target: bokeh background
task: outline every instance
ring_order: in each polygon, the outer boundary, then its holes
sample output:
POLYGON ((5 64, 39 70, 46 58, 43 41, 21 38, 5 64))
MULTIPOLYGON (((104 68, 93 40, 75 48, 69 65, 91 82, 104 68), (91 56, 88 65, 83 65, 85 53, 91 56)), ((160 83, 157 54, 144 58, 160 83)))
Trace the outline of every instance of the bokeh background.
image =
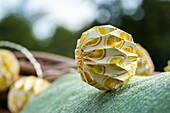
POLYGON ((0 40, 6 40, 15 42, 20 44, 28 48, 29 50, 44 51, 74 58, 74 50, 76 46, 76 41, 81 35, 81 33, 94 26, 99 25, 110 24, 124 30, 129 33, 133 36, 135 42, 139 43, 146 49, 147 49, 151 56, 155 65, 157 71, 163 71, 163 67, 167 65, 167 62, 170 57, 170 0, 0 0, 0 40))

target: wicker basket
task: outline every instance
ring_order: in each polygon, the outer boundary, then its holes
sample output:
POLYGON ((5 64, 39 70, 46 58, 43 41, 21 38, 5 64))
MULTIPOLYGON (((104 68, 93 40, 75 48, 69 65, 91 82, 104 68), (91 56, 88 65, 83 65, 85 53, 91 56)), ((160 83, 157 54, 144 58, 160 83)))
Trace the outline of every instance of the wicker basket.
MULTIPOLYGON (((42 52, 38 52, 34 51, 32 52, 31 52, 36 59, 41 65, 44 75, 44 79, 45 79, 50 82, 52 82, 62 76, 66 74, 71 72, 76 71, 76 64, 74 60, 70 58, 58 55, 42 52)), ((19 61, 20 65, 20 75, 22 76, 35 75, 36 77, 36 72, 33 66, 27 58, 23 54, 19 52, 16 52, 14 53, 19 61)), ((6 91, 0 94, 0 113, 10 113, 7 109, 7 95, 8 91, 6 91)))

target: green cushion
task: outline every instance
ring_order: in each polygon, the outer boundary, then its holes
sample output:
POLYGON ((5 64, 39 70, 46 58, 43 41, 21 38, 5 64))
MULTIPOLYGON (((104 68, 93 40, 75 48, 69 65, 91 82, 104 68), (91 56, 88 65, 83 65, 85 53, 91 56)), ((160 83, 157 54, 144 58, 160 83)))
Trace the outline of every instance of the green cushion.
POLYGON ((22 113, 56 113, 60 112, 67 113, 97 113, 95 112, 102 113, 146 113, 144 112, 153 113, 166 113, 170 111, 170 73, 163 73, 158 75, 146 77, 140 76, 133 76, 130 82, 126 84, 118 90, 110 91, 100 91, 85 83, 81 80, 79 74, 73 73, 75 74, 69 74, 61 78, 52 84, 50 88, 36 97, 23 109, 22 113))

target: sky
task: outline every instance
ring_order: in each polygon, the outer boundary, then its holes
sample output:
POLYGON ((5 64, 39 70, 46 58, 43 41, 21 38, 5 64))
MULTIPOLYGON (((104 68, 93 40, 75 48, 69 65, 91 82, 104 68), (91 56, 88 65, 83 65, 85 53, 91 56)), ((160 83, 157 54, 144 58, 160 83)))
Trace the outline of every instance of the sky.
POLYGON ((74 30, 78 30, 85 26, 86 24, 90 23, 94 20, 96 12, 97 7, 93 4, 90 2, 83 2, 80 0, 61 0, 58 2, 53 2, 56 0, 43 0, 43 3, 42 0, 30 0, 25 8, 26 8, 26 12, 34 12, 36 8, 39 10, 43 11, 46 15, 44 16, 34 23, 33 28, 34 33, 38 36, 38 35, 38 34, 43 33, 42 36, 39 36, 40 37, 45 37, 43 38, 47 37, 45 36, 51 34, 52 36, 52 33, 56 26, 65 26, 65 27, 74 31, 74 30), (41 2, 41 6, 40 4, 41 2))
MULTIPOLYGON (((94 3, 89 0, 0 0, 0 21, 6 15, 11 12, 13 12, 14 13, 18 11, 17 9, 24 14, 25 17, 32 22, 32 27, 34 35, 39 39, 43 40, 44 39, 53 35, 54 31, 55 30, 57 26, 63 26, 71 30, 75 31, 80 29, 86 25, 90 24, 98 15, 99 13, 103 13, 108 14, 104 16, 103 20, 98 20, 102 22, 110 19, 109 12, 108 12, 104 10, 98 11, 97 6, 95 3, 106 2, 111 0, 93 0, 96 2, 94 3), (35 15, 40 13, 44 16, 39 15, 41 16, 38 18, 34 19, 34 21, 31 20, 35 15)), ((125 14, 127 13, 128 15, 128 9, 130 13, 135 13, 130 11, 131 9, 135 9, 136 8, 141 4, 142 0, 121 0, 121 3, 122 7, 126 10, 125 14)))
POLYGON ((74 31, 79 29, 92 22, 96 16, 96 12, 97 8, 92 2, 79 0, 28 0, 23 2, 22 0, 0 0, 0 19, 2 19, 7 13, 11 12, 15 13, 17 8, 20 7, 25 15, 28 19, 32 16, 39 12, 44 14, 44 16, 33 22, 33 32, 39 40, 40 39, 44 39, 50 36, 51 35, 53 35, 53 32, 57 26, 65 26, 65 27, 74 31), (24 5, 19 5, 22 4, 24 5))

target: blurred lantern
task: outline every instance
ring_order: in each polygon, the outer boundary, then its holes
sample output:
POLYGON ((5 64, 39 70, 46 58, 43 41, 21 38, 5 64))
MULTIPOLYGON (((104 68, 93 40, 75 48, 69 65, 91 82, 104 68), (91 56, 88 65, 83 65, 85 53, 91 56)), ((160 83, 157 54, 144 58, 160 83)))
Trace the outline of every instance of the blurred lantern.
POLYGON ((164 69, 165 72, 170 72, 170 59, 168 62, 168 67, 167 65, 164 69))
POLYGON ((26 104, 35 96, 39 94, 43 91, 49 87, 50 83, 47 82, 47 81, 40 78, 34 77, 35 76, 31 76, 27 77, 23 77, 18 80, 11 86, 8 96, 8 107, 11 112, 15 113, 19 113, 26 104))
POLYGON ((136 44, 137 53, 139 58, 141 59, 139 60, 138 61, 138 66, 136 71, 136 75, 143 75, 141 76, 153 75, 154 73, 154 65, 151 58, 149 54, 140 44, 136 44))
POLYGON ((1 66, 0 71, 0 93, 5 90, 9 88, 9 87, 14 81, 18 79, 19 73, 19 65, 18 61, 15 56, 14 56, 12 52, 8 51, 9 50, 0 49, 0 68, 1 66))
MULTIPOLYGON (((15 113, 19 113, 26 104, 36 95, 37 95, 49 87, 50 83, 49 83, 41 78, 42 76, 42 70, 40 65, 33 56, 26 48, 22 46, 11 42, 5 41, 0 41, 0 46, 4 46, 19 50, 20 51, 28 58, 33 65, 36 71, 38 77, 31 76, 27 77, 22 77, 13 84, 10 88, 8 95, 8 107, 11 112, 15 113), (40 78, 38 78, 39 76, 40 78)), ((7 88, 12 82, 16 80, 19 74, 19 65, 17 60, 12 53, 6 50, 0 50, 0 64, 2 68, 0 68, 1 72, 0 84, 0 92, 2 88, 3 89, 7 88)))
POLYGON ((136 53, 136 45, 133 40, 131 35, 117 28, 110 25, 106 25, 102 26, 97 26, 90 29, 83 33, 80 39, 78 40, 76 49, 75 51, 75 55, 77 64, 77 68, 83 81, 99 89, 100 90, 110 90, 119 88, 121 86, 127 82, 128 82, 131 77, 135 74, 137 66, 137 60, 138 56, 136 53))

